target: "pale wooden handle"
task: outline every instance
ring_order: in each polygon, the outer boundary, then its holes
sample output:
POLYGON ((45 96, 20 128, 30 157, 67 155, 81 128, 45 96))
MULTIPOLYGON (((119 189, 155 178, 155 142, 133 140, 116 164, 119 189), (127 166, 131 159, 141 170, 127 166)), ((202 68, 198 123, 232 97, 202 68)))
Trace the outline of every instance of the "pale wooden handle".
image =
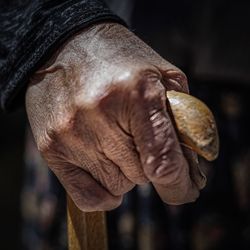
POLYGON ((97 212, 85 213, 81 211, 77 208, 72 200, 68 196, 67 200, 68 204, 67 218, 68 216, 68 242, 69 250, 108 250, 107 241, 107 236, 106 223, 105 212, 97 212))
POLYGON ((181 140, 186 146, 190 148, 198 154, 210 161, 214 160, 217 158, 219 151, 219 140, 217 128, 215 120, 213 115, 209 108, 200 100, 190 95, 184 93, 173 91, 167 91, 167 96, 172 113, 175 123, 178 135, 181 140))

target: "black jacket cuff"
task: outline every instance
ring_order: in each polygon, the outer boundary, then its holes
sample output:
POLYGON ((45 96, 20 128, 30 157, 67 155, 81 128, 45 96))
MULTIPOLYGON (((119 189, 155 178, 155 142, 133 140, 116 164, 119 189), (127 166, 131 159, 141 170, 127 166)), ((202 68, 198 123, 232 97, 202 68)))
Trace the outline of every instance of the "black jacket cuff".
POLYGON ((4 39, 0 42, 3 58, 0 53, 0 92, 1 110, 8 111, 24 103, 25 90, 30 77, 45 61, 49 59, 53 52, 67 39, 74 34, 86 27, 92 24, 103 21, 112 21, 126 25, 120 18, 112 13, 102 1, 98 0, 91 0, 49 1, 42 1, 33 0, 31 4, 22 8, 0 16, 0 22, 2 21, 0 35, 4 39))

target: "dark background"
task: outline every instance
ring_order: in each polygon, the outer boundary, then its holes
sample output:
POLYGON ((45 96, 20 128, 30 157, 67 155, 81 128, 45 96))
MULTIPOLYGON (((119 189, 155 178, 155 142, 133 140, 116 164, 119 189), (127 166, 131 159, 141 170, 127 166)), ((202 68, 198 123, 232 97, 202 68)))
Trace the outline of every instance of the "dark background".
POLYGON ((8 115, 1 115, 0 118, 0 235, 1 249, 20 249, 20 243, 19 239, 20 233, 20 195, 22 182, 23 168, 24 164, 23 159, 24 146, 25 128, 26 121, 25 119, 24 112, 20 110, 18 112, 8 115))

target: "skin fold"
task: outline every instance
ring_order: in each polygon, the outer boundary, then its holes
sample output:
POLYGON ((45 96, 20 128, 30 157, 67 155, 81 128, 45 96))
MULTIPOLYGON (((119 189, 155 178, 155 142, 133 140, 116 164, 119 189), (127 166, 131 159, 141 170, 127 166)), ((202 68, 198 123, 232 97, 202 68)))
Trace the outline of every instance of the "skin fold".
POLYGON ((177 68, 165 60, 125 27, 114 23, 101 23, 92 26, 75 35, 62 46, 41 69, 35 73, 30 81, 26 94, 26 108, 31 127, 39 150, 51 169, 57 176, 76 205, 83 211, 88 212, 114 209, 121 204, 123 195, 136 185, 151 182, 164 202, 175 205, 195 201, 199 195, 199 190, 205 186, 206 179, 199 170, 196 155, 188 149, 182 149, 179 142, 166 105, 166 90, 174 90, 182 92, 188 92, 187 80, 184 74, 177 68))

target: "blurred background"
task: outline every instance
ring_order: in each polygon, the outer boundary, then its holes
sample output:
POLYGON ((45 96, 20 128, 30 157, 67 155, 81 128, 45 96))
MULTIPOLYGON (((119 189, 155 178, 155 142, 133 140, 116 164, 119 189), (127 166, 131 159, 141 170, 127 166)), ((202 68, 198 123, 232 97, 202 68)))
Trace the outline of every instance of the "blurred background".
MULTIPOLYGON (((205 102, 214 113, 218 126, 221 144, 220 156, 213 164, 200 160, 208 176, 208 184, 196 203, 180 206, 169 206, 162 203, 151 186, 147 185, 136 188, 126 196, 121 207, 108 213, 109 243, 111 250, 217 250, 232 249, 245 250, 250 249, 250 160, 249 132, 250 124, 249 110, 250 106, 250 34, 249 23, 250 5, 249 1, 213 0, 196 1, 186 0, 169 1, 165 0, 125 0, 117 4, 120 1, 110 0, 109 3, 116 12, 126 19, 133 31, 161 55, 184 71, 188 77, 191 93, 205 102)), ((0 183, 1 249, 54 249, 66 249, 65 199, 63 190, 40 158, 34 146, 32 137, 29 131, 25 111, 22 109, 9 115, 0 114, 0 183)))

